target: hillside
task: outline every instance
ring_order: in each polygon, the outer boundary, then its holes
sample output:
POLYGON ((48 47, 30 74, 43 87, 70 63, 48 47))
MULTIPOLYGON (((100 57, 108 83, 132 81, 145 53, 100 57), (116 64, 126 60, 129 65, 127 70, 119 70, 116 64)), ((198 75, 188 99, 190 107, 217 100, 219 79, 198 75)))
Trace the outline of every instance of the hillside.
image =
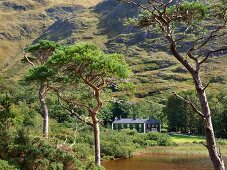
MULTIPOLYGON (((63 0, 22 0, 18 1, 14 0, 4 0, 0 2, 0 69, 1 75, 6 78, 14 81, 19 79, 28 68, 25 64, 19 62, 23 56, 22 52, 25 46, 40 39, 49 39, 69 44, 81 41, 92 42, 109 52, 119 52, 125 54, 128 62, 132 67, 132 74, 131 79, 136 85, 136 91, 134 100, 139 100, 145 97, 149 100, 154 100, 159 101, 166 100, 166 95, 172 94, 173 91, 179 91, 193 89, 191 77, 178 63, 170 54, 166 47, 167 44, 164 39, 150 29, 139 30, 135 28, 123 25, 121 20, 127 17, 132 17, 138 13, 138 9, 131 6, 127 5, 111 0, 100 2, 100 0, 63 0)), ((216 90, 227 90, 226 84, 227 80, 227 56, 210 59, 208 64, 203 69, 205 81, 213 78, 210 88, 211 91, 216 90)))

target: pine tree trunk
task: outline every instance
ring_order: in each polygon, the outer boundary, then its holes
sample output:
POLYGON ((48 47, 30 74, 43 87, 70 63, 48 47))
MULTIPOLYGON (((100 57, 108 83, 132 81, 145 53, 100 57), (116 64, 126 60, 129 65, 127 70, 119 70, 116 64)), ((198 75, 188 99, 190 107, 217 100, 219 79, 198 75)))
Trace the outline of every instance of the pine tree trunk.
POLYGON ((48 138, 48 131, 49 123, 48 118, 49 118, 47 105, 46 104, 45 99, 46 87, 43 83, 40 85, 39 94, 40 105, 41 109, 43 118, 43 137, 48 138))
POLYGON ((98 118, 97 120, 96 114, 93 114, 92 118, 93 120, 93 128, 94 132, 95 146, 95 162, 97 166, 101 166, 101 162, 100 151, 100 132, 98 118))
POLYGON ((184 59, 178 52, 176 48, 176 43, 170 38, 172 37, 167 37, 171 44, 170 49, 173 54, 178 61, 184 65, 186 69, 190 72, 193 78, 195 87, 196 89, 200 104, 201 108, 201 111, 204 118, 205 123, 204 126, 206 138, 206 146, 208 150, 211 161, 215 170, 225 170, 224 161, 221 155, 218 151, 217 145, 216 144, 213 126, 212 124, 211 113, 204 86, 203 85, 199 74, 199 70, 200 66, 196 62, 196 67, 195 69, 189 64, 187 60, 184 60, 184 59))
POLYGON ((206 146, 208 150, 210 158, 213 164, 214 169, 217 170, 225 170, 224 162, 220 153, 219 152, 216 144, 214 131, 212 123, 211 114, 211 113, 205 90, 202 84, 200 77, 198 73, 197 73, 193 75, 193 76, 196 89, 199 99, 202 112, 204 116, 204 127, 206 138, 206 146))

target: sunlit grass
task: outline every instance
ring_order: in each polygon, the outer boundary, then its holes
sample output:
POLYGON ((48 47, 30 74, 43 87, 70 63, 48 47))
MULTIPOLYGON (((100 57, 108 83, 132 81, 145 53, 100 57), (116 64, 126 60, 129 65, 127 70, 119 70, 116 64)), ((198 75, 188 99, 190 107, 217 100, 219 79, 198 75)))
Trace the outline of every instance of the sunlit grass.
POLYGON ((185 135, 177 134, 173 134, 175 135, 171 135, 171 138, 174 142, 178 144, 185 143, 198 143, 203 142, 205 141, 205 137, 201 136, 185 135))
MULTIPOLYGON (((132 72, 134 72, 129 80, 130 81, 136 83, 135 101, 144 99, 142 98, 138 98, 137 94, 144 96, 149 97, 158 102, 168 98, 173 92, 177 93, 183 90, 190 90, 194 89, 191 76, 189 73, 179 73, 175 71, 177 67, 183 67, 175 59, 172 55, 164 52, 151 52, 135 45, 133 46, 127 46, 123 44, 116 43, 121 51, 125 52, 126 59, 132 67, 132 72), (161 68, 162 64, 158 64, 151 61, 168 61, 176 63, 165 68, 161 68), (137 51, 137 55, 130 55, 128 54, 133 51, 137 51)), ((31 43, 34 39, 39 38, 43 25, 47 29, 54 21, 49 18, 45 20, 35 19, 46 10, 54 6, 69 5, 82 5, 86 7, 90 7, 95 5, 102 0, 47 0, 47 4, 43 5, 31 0, 10 0, 10 2, 34 4, 35 8, 34 10, 22 11, 15 11, 8 9, 5 11, 0 12, 0 19, 3 23, 0 27, 0 31, 15 37, 23 38, 18 40, 16 39, 11 41, 4 39, 0 42, 0 67, 1 73, 5 73, 15 80, 26 70, 22 66, 18 67, 18 63, 20 63, 20 59, 23 57, 21 53, 26 45, 31 43), (35 31, 28 35, 23 35, 20 30, 15 28, 21 28, 22 24, 35 31)), ((67 39, 61 39, 63 43, 73 39, 77 41, 92 42, 106 51, 106 45, 109 40, 108 36, 103 34, 97 34, 103 31, 99 29, 100 16, 92 11, 91 9, 87 9, 82 12, 75 15, 78 21, 82 22, 86 26, 77 32, 73 33, 71 37, 67 39)), ((202 74, 204 83, 208 82, 214 76, 225 77, 225 81, 227 80, 226 73, 227 69, 226 65, 227 59, 226 57, 212 58, 213 62, 209 62, 206 67, 202 68, 203 72, 202 74)), ((225 83, 218 83, 211 83, 207 91, 217 91, 226 89, 225 83)), ((127 34, 121 35, 121 38, 130 40, 127 34)), ((124 95, 128 95, 121 92, 119 94, 115 92, 115 96, 124 95)), ((186 142, 182 139, 175 139, 182 143, 186 142)), ((189 142, 193 142, 193 137, 189 142)), ((57 34, 52 36, 58 36, 57 34)))
MULTIPOLYGON (((208 152, 206 147, 204 146, 205 142, 205 137, 201 136, 186 135, 178 134, 172 134, 174 135, 170 135, 171 139, 177 144, 173 146, 155 146, 143 148, 139 148, 136 152, 149 153, 168 154, 199 154, 208 155, 208 152)), ((226 154, 227 156, 227 140, 220 139, 216 139, 218 148, 220 148, 221 153, 225 156, 226 154)))

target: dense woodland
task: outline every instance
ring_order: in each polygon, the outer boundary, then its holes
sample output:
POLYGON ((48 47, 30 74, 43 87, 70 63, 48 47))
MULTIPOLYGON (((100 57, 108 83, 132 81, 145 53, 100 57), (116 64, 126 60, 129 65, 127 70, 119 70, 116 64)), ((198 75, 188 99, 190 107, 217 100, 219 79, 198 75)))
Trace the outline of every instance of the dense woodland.
MULTIPOLYGON (((46 14, 37 19, 38 13, 34 12, 32 16, 36 21, 32 28, 29 22, 23 25, 23 29, 30 28, 38 30, 40 22, 44 22, 41 32, 34 32, 30 29, 31 37, 27 33, 7 32, 13 29, 0 28, 6 32, 0 35, 0 47, 2 51, 0 77, 0 166, 8 170, 24 169, 29 170, 80 170, 105 169, 101 165, 100 160, 120 158, 130 158, 137 150, 154 146, 172 146, 177 144, 173 142, 168 134, 173 132, 207 137, 205 145, 210 153, 209 139, 213 134, 214 128, 215 137, 221 139, 227 139, 227 93, 226 40, 227 6, 225 1, 204 2, 200 1, 183 1, 179 4, 174 1, 142 1, 121 0, 121 1, 110 0, 99 3, 96 7, 88 9, 86 5, 93 5, 98 2, 86 3, 85 7, 71 3, 54 5, 48 1, 24 2, 4 1, 0 2, 2 10, 0 16, 5 20, 6 15, 13 11, 20 11, 22 15, 19 19, 28 17, 26 12, 32 11, 40 6, 45 10, 46 14), (127 118, 158 119, 162 126, 162 133, 153 132, 145 133, 139 133, 135 130, 126 129, 119 131, 111 130, 111 124, 114 118, 127 118), (10 54, 12 47, 15 46, 15 51, 10 54), (19 50, 15 43, 21 44, 19 50), (94 18, 85 22, 86 18, 94 18), (124 7, 127 12, 121 11, 124 7)), ((215 169, 224 170, 220 154, 220 162, 215 164, 211 157, 215 169)), ((211 146, 217 147, 215 142, 211 146)))

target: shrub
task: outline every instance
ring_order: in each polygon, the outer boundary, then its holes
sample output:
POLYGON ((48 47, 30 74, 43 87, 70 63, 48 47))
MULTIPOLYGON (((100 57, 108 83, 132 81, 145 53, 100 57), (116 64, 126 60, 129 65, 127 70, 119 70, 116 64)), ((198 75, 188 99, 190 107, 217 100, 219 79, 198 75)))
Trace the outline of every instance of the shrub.
POLYGON ((4 160, 0 160, 0 166, 1 170, 18 170, 15 166, 11 165, 6 161, 4 160))
POLYGON ((121 157, 127 158, 131 157, 136 145, 134 144, 133 140, 136 140, 140 134, 134 130, 124 129, 120 131, 105 130, 101 137, 101 156, 104 157, 108 156, 112 156, 116 158, 123 158, 121 157))
POLYGON ((149 132, 148 134, 147 132, 145 139, 146 137, 146 140, 156 141, 157 143, 157 145, 162 146, 170 146, 174 144, 174 143, 167 134, 164 134, 156 132, 149 132))
POLYGON ((89 156, 93 154, 93 151, 91 145, 84 143, 77 143, 77 144, 73 146, 73 150, 75 153, 77 158, 80 159, 85 159, 89 157, 89 156))
POLYGON ((145 142, 147 146, 156 146, 157 145, 157 141, 151 140, 146 140, 145 142))
MULTIPOLYGON (((21 130, 20 129, 16 136, 13 144, 8 145, 8 150, 6 154, 6 158, 11 160, 15 164, 19 167, 23 169, 34 169, 34 168, 38 170, 73 170, 75 169, 80 170, 85 170, 84 166, 80 160, 76 159, 76 154, 72 151, 74 150, 62 150, 57 148, 55 143, 51 143, 50 141, 45 140, 41 138, 32 138, 27 135, 30 133, 25 133, 25 131, 21 130)), ((90 147, 88 147, 84 149, 88 149, 90 147)), ((89 155, 89 153, 85 155, 89 155)), ((85 150, 81 151, 84 152, 85 150)))
POLYGON ((50 164, 50 168, 48 169, 53 170, 63 170, 64 166, 62 163, 57 162, 53 162, 50 164))

